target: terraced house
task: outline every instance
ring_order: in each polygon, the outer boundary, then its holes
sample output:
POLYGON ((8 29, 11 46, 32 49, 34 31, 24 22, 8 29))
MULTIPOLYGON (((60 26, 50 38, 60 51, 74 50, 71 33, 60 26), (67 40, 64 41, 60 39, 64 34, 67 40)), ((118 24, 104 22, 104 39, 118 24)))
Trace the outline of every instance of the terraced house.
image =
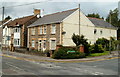
POLYGON ((3 34, 5 35, 3 40, 3 44, 6 45, 6 43, 9 47, 11 44, 15 47, 20 47, 18 48, 22 47, 26 48, 27 46, 27 26, 31 24, 38 19, 37 16, 39 14, 38 10, 33 11, 36 13, 33 15, 23 17, 14 19, 15 20, 12 20, 6 24, 4 25, 3 34), (10 37, 8 39, 4 39, 7 37, 10 37))
POLYGON ((116 37, 116 28, 108 26, 113 26, 108 23, 107 24, 103 19, 102 22, 106 23, 106 24, 100 24, 101 22, 98 24, 100 25, 96 25, 95 22, 99 22, 97 21, 93 22, 92 19, 87 18, 81 11, 80 13, 78 8, 74 9, 73 9, 65 11, 55 13, 46 15, 40 18, 28 27, 28 42, 27 47, 31 49, 43 50, 55 50, 57 45, 68 46, 75 46, 71 38, 73 34, 73 33, 78 34, 80 30, 80 35, 82 34, 83 35, 88 39, 88 43, 89 41, 92 45, 99 37, 104 37, 109 39, 110 37, 111 36, 116 37), (79 13, 80 15, 80 26, 79 25, 79 13), (99 27, 102 31, 97 30, 99 27), (111 35, 110 33, 107 33, 111 31, 111 35), (99 36, 100 31, 101 33, 99 36), (80 28, 79 30, 79 26, 80 28), (106 26, 107 25, 107 28, 106 26))

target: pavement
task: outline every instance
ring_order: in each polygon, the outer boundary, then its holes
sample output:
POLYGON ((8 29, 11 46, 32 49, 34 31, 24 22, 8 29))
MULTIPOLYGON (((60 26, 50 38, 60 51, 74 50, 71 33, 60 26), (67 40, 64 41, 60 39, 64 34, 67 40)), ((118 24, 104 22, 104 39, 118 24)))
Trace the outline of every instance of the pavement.
POLYGON ((2 51, 2 56, 8 57, 21 60, 31 61, 44 62, 85 62, 98 61, 110 59, 120 58, 119 53, 120 51, 112 51, 111 54, 103 56, 93 57, 86 58, 76 59, 55 59, 48 57, 40 56, 25 54, 16 52, 6 51, 2 51))

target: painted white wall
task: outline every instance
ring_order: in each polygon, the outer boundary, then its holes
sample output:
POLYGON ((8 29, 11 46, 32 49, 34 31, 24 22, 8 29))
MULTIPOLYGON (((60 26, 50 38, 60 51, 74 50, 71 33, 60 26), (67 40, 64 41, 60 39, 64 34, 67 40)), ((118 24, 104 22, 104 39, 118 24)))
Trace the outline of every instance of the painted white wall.
MULTIPOLYGON (((73 34, 73 33, 78 34, 79 34, 79 10, 76 11, 69 16, 67 18, 63 20, 63 31, 64 31, 67 33, 63 35, 63 46, 75 46, 75 45, 72 40, 71 38, 73 34)), ((93 32, 94 28, 94 24, 81 12, 80 13, 80 34, 82 34, 86 37, 84 38, 89 38, 89 40, 93 40, 93 33, 90 32, 93 32)))
POLYGON ((12 32, 13 34, 13 29, 6 26, 3 28, 3 45, 6 45, 4 44, 9 45, 11 44, 11 40, 7 41, 6 42, 7 36, 10 36, 11 37, 12 32))
MULTIPOLYGON (((80 35, 84 35, 85 37, 86 38, 87 38, 89 43, 94 44, 98 38, 102 38, 103 37, 109 39, 111 37, 115 37, 116 39, 117 35, 117 30, 115 29, 105 28, 95 27, 95 26, 81 11, 80 13, 80 35), (97 29, 97 33, 95 35, 94 33, 94 29, 97 29), (102 29, 102 34, 100 34, 100 32, 102 29)), ((67 33, 63 35, 63 46, 75 46, 75 45, 72 40, 71 38, 73 34, 73 33, 78 34, 79 34, 79 12, 78 10, 76 11, 69 16, 63 20, 63 31, 64 31, 67 33)))
POLYGON ((103 37, 109 40, 111 36, 112 38, 113 36, 116 40, 117 38, 117 30, 116 29, 104 28, 99 27, 95 27, 95 28, 97 31, 95 35, 93 36, 95 36, 95 40, 99 39, 97 38, 102 38, 103 37), (100 32, 102 29, 102 35, 100 32))

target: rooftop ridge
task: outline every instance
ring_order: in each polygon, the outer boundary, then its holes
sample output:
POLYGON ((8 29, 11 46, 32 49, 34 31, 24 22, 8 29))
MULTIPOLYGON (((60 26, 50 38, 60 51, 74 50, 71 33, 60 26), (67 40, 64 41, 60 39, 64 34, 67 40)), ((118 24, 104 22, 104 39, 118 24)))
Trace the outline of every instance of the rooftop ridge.
POLYGON ((79 8, 74 8, 76 9, 71 9, 59 12, 48 14, 43 16, 47 16, 56 14, 65 12, 70 11, 77 10, 79 8))
POLYGON ((12 21, 22 19, 24 18, 31 17, 33 16, 34 18, 34 15, 28 15, 30 16, 25 16, 18 18, 16 18, 12 21))
POLYGON ((86 17, 89 18, 101 20, 104 20, 102 18, 98 18, 92 17, 86 17))

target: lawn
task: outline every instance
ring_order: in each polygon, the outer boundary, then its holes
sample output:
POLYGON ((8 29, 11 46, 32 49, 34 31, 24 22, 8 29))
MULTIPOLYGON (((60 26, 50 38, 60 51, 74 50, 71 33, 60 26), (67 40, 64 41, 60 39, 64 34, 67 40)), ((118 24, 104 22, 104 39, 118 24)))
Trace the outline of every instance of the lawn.
POLYGON ((99 56, 108 55, 109 53, 109 51, 105 51, 102 53, 92 53, 85 57, 94 57, 99 56))

